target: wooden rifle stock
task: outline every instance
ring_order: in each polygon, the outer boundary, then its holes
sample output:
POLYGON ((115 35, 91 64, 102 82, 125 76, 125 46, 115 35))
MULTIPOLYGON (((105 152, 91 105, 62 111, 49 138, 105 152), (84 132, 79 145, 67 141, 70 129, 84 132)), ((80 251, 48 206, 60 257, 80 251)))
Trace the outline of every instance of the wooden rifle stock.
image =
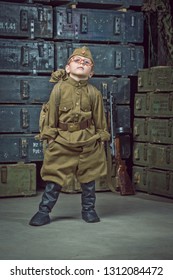
POLYGON ((114 139, 115 143, 116 155, 115 154, 116 168, 116 188, 120 190, 120 194, 123 195, 133 195, 135 194, 135 190, 129 176, 127 172, 127 168, 125 163, 126 162, 121 159, 120 148, 120 140, 119 136, 116 136, 115 141, 114 139))

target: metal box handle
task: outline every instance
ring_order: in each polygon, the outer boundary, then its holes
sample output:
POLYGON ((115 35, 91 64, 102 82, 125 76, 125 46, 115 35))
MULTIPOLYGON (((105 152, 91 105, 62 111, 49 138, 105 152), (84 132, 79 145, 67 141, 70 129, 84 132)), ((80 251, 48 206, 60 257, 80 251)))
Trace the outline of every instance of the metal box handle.
POLYGON ((28 143, 26 139, 21 139, 20 145, 21 147, 20 146, 21 150, 21 156, 22 158, 26 158, 28 153, 28 143))
POLYGON ((171 150, 169 146, 167 146, 166 149, 166 163, 169 164, 170 164, 171 152, 171 150))
POLYGON ((81 14, 80 19, 80 30, 82 34, 87 34, 88 32, 88 19, 87 15, 81 14))
POLYGON ((28 110, 26 109, 21 109, 21 124, 22 128, 28 128, 29 126, 29 117, 28 110))
POLYGON ((7 167, 6 166, 2 166, 1 169, 1 183, 5 184, 6 182, 7 184, 7 167))
POLYGON ((168 171, 166 174, 166 190, 169 191, 170 183, 170 173, 168 171))
POLYGON ((120 51, 115 51, 115 69, 119 69, 122 68, 122 52, 120 51))
POLYGON ((68 9, 66 10, 67 14, 67 24, 72 24, 72 9, 68 9))
POLYGON ((23 46, 22 45, 21 52, 21 65, 27 67, 29 64, 29 47, 23 46))
POLYGON ((20 83, 20 95, 22 100, 30 99, 28 98, 30 97, 29 90, 29 85, 28 81, 24 80, 21 80, 20 83))
POLYGON ((20 15, 20 29, 23 31, 28 31, 28 12, 25 10, 21 10, 20 15))
POLYGON ((119 35, 121 32, 121 21, 120 17, 116 16, 115 15, 114 22, 114 33, 115 35, 119 35))

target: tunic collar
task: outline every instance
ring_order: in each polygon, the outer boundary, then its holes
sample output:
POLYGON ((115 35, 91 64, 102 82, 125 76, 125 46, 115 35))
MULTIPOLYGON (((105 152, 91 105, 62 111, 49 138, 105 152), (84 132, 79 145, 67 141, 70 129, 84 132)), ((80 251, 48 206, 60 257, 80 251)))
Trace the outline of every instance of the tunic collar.
POLYGON ((73 79, 70 77, 68 77, 68 82, 72 85, 76 87, 83 87, 87 85, 88 84, 88 80, 83 80, 77 81, 73 79))

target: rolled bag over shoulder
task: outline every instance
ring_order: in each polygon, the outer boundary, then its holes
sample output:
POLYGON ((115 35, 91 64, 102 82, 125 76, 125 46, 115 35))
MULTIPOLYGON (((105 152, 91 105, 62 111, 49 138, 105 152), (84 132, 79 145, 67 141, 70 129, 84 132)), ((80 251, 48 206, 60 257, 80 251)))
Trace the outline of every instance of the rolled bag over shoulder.
MULTIPOLYGON (((35 138, 37 140, 43 141, 48 139, 51 138, 50 134, 52 134, 52 138, 55 138, 55 134, 56 136, 58 132, 58 129, 56 128, 50 128, 49 123, 49 113, 50 105, 49 100, 48 102, 43 104, 40 112, 39 121, 39 134, 36 135, 35 138), (49 138, 48 136, 49 134, 49 138)), ((58 81, 56 85, 56 94, 55 98, 57 106, 58 108, 60 101, 60 97, 58 93, 60 92, 60 86, 62 81, 58 81)))
POLYGON ((35 136, 36 141, 37 140, 41 140, 39 141, 43 140, 42 136, 42 132, 45 126, 48 125, 48 116, 49 106, 49 102, 45 103, 42 106, 39 119, 39 131, 40 133, 35 136))

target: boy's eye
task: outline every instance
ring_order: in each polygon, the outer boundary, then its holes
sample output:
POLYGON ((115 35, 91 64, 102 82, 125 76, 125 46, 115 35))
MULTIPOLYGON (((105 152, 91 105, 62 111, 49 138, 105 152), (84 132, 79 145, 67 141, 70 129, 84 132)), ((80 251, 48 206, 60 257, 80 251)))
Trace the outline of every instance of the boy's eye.
POLYGON ((84 61, 84 63, 86 66, 90 66, 92 64, 88 61, 84 61))
POLYGON ((73 60, 74 62, 79 64, 80 62, 81 64, 81 59, 79 58, 77 58, 73 60))

